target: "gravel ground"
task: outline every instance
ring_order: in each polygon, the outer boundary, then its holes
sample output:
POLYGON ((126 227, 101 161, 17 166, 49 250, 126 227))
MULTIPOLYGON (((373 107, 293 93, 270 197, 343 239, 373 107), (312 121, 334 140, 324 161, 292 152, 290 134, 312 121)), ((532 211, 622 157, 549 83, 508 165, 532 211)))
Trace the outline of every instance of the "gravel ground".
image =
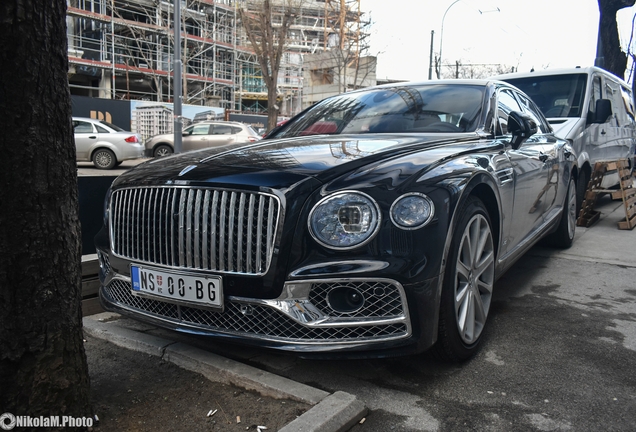
POLYGON ((98 432, 123 431, 228 431, 276 431, 308 410, 311 406, 297 401, 274 399, 234 386, 211 381, 199 374, 182 369, 157 357, 128 350, 87 335, 85 344, 90 375, 92 404, 99 421, 93 429, 98 432))

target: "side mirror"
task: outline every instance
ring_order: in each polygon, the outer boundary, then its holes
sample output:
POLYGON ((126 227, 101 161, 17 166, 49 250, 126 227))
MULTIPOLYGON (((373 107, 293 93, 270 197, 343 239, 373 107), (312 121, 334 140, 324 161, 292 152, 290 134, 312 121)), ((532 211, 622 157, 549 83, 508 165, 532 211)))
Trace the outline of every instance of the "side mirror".
POLYGON ((514 149, 518 149, 522 144, 526 140, 537 132, 537 124, 529 115, 516 111, 512 111, 508 118, 508 130, 512 135, 511 144, 514 149))
POLYGON ((606 99, 600 99, 596 101, 595 112, 591 123, 600 124, 604 123, 612 116, 612 109, 610 100, 606 99))

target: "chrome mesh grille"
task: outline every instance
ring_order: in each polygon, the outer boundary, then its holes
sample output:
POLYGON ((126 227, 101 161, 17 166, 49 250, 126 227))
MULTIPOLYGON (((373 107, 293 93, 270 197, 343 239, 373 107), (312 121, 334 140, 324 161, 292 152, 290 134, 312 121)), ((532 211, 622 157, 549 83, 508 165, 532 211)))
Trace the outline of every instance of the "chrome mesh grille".
POLYGON ((116 190, 112 195, 109 211, 112 250, 116 255, 136 261, 182 268, 254 275, 266 273, 271 261, 280 214, 280 203, 276 196, 262 193, 179 187, 148 187, 116 190))
POLYGON ((236 302, 226 298, 224 313, 175 305, 156 300, 142 298, 132 295, 130 283, 116 279, 104 287, 104 292, 109 299, 125 309, 144 312, 166 321, 192 325, 198 328, 227 333, 266 337, 291 342, 310 342, 325 341, 336 342, 366 340, 384 340, 408 336, 408 329, 405 323, 378 324, 364 326, 361 322, 335 327, 310 327, 301 325, 278 311, 265 305, 236 302))
POLYGON ((355 281, 351 281, 344 283, 323 282, 314 284, 310 293, 309 300, 319 309, 329 316, 364 317, 399 317, 404 315, 403 305, 400 292, 397 286, 387 282, 381 282, 369 281, 365 282, 355 281), (343 313, 333 310, 329 305, 327 301, 327 295, 333 288, 346 287, 358 290, 362 295, 365 300, 363 307, 359 310, 352 313, 343 313))

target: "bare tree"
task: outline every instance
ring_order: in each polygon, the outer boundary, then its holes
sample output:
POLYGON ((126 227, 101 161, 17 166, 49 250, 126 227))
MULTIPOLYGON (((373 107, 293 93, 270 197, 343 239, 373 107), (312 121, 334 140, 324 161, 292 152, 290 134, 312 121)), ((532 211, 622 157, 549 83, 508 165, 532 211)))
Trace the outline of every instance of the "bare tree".
POLYGON ((82 336, 81 311, 81 252, 75 148, 72 135, 70 92, 67 77, 66 0, 12 0, 0 2, 0 88, 0 122, 3 156, 0 162, 0 303, 0 405, 2 412, 33 416, 67 415, 91 417, 92 411, 89 400, 89 377, 82 336))
POLYGON ((445 74, 446 78, 451 76, 457 79, 484 79, 494 75, 497 75, 516 71, 515 65, 513 66, 502 64, 485 64, 465 63, 459 59, 454 65, 447 65, 445 74))
POLYGON ((267 88, 268 98, 268 131, 275 127, 280 108, 277 101, 278 93, 277 84, 281 62, 287 41, 289 28, 294 22, 302 3, 298 0, 281 0, 276 2, 269 0, 252 0, 247 2, 247 10, 239 9, 239 16, 261 69, 263 79, 267 88))
POLYGON ((600 49, 596 56, 602 57, 601 67, 619 77, 624 78, 627 62, 627 54, 621 50, 616 17, 617 12, 621 9, 636 5, 636 0, 598 0, 599 10, 600 15, 599 20, 599 41, 600 49))

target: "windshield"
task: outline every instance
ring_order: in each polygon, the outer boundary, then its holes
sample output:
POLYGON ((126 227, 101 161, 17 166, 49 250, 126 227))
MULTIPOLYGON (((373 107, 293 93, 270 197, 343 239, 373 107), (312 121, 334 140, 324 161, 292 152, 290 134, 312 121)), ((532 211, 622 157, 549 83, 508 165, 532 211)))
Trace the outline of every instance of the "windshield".
POLYGON ((474 85, 440 84, 436 85, 408 86, 375 89, 363 92, 346 93, 320 102, 282 128, 276 137, 286 137, 325 134, 340 134, 420 132, 433 132, 446 133, 475 131, 478 125, 485 87, 474 85))
POLYGON ((529 96, 542 111, 547 118, 562 117, 581 117, 582 113, 587 81, 587 74, 567 74, 565 75, 552 75, 513 79, 505 79, 505 81, 517 87, 529 96))

